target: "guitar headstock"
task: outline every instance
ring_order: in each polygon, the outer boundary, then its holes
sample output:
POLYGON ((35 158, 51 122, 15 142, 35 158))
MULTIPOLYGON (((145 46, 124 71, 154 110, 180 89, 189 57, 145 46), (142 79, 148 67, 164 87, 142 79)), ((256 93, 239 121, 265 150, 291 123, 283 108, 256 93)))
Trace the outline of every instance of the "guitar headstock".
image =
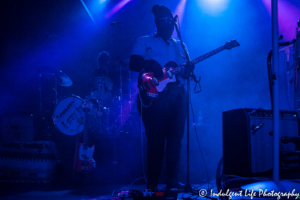
POLYGON ((228 50, 229 50, 235 47, 240 46, 240 45, 235 39, 230 41, 225 43, 224 48, 228 50))

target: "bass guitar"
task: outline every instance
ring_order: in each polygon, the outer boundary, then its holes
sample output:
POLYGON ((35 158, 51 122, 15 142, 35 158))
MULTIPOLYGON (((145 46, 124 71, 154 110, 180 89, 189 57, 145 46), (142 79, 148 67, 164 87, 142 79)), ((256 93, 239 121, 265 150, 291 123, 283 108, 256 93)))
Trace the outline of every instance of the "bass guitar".
POLYGON ((79 172, 91 170, 95 168, 96 166, 96 164, 93 158, 94 150, 95 146, 93 145, 92 147, 88 147, 88 137, 89 123, 90 107, 90 103, 88 99, 85 100, 84 109, 85 115, 84 132, 84 136, 83 143, 80 144, 78 156, 78 160, 76 168, 76 171, 79 172))
MULTIPOLYGON (((176 79, 175 75, 183 71, 184 71, 185 67, 184 65, 178 65, 174 62, 171 61, 166 64, 162 70, 163 70, 163 76, 160 80, 155 77, 153 72, 144 70, 141 71, 138 77, 138 87, 140 95, 150 100, 155 100, 159 99, 164 95, 166 86, 171 82, 175 82, 177 80, 176 79)), ((226 49, 228 50, 241 45, 235 40, 231 40, 233 41, 227 42, 226 41, 225 45, 218 48, 195 59, 191 60, 191 63, 196 64, 222 51, 226 49)))

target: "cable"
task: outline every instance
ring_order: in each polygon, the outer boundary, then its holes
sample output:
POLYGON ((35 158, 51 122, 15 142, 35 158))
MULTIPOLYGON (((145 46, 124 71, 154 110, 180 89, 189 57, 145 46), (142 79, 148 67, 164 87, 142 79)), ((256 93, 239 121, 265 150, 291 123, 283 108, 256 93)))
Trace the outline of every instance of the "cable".
POLYGON ((132 184, 141 179, 144 179, 146 177, 141 177, 139 178, 138 178, 132 182, 132 183, 125 187, 120 189, 121 190, 123 190, 131 186, 132 184))
MULTIPOLYGON (((199 187, 200 187, 203 185, 199 185, 198 187, 192 187, 192 190, 189 192, 184 192, 181 197, 183 199, 198 199, 200 197, 201 199, 205 198, 206 199, 216 199, 218 198, 210 197, 209 196, 203 197, 199 196, 199 187), (187 195, 189 196, 184 196, 187 195)), ((193 123, 195 130, 198 145, 201 155, 201 156, 203 160, 207 176, 207 183, 208 187, 207 190, 210 190, 210 185, 209 176, 206 163, 202 152, 198 136, 195 120, 194 112, 192 104, 192 101, 190 101, 191 103, 191 109, 193 117, 193 123)), ((188 89, 191 93, 191 87, 190 87, 188 89)))
MULTIPOLYGON (((209 180, 209 176, 206 163, 202 152, 199 140, 196 126, 194 112, 192 102, 191 100, 191 108, 193 119, 193 123, 196 135, 198 145, 202 158, 204 163, 207 176, 208 182, 207 181, 208 185, 208 190, 209 188, 209 184, 210 184, 209 180)), ((191 90, 191 88, 187 88, 190 90, 191 90)))
POLYGON ((243 177, 239 177, 237 178, 231 179, 224 182, 222 183, 224 184, 232 181, 239 180, 246 180, 244 179, 248 180, 247 179, 255 180, 264 181, 271 180, 269 178, 255 177, 247 178, 243 177))
MULTIPOLYGON (((144 178, 146 182, 146 186, 148 183, 148 181, 145 174, 144 158, 144 153, 143 155, 144 151, 143 138, 143 128, 142 130, 143 124, 143 120, 142 122, 143 116, 143 112, 142 114, 143 106, 144 106, 142 102, 142 100, 139 92, 139 97, 141 104, 141 143, 142 153, 141 151, 142 155, 142 165, 144 178)), ((152 100, 150 104, 148 107, 152 105, 152 100)))
POLYGON ((287 74, 286 71, 287 73, 286 61, 287 63, 286 58, 287 54, 285 57, 284 55, 284 75, 285 89, 286 96, 289 108, 289 110, 291 110, 290 101, 289 103, 290 99, 289 101, 288 91, 287 86, 288 88, 287 83, 287 76, 286 78, 287 74))
MULTIPOLYGON (((142 104, 142 100, 141 103, 141 130, 140 128, 141 134, 141 145, 142 161, 143 175, 145 176, 138 178, 132 182, 132 183, 125 187, 120 189, 121 190, 123 190, 131 186, 132 184, 141 179, 144 179, 146 182, 147 185, 147 179, 145 174, 144 159, 144 153, 143 155, 144 151, 143 138, 142 121, 142 109, 144 105, 142 104)), ((140 93, 139 96, 139 97, 141 101, 140 93)), ((151 104, 149 106, 145 106, 145 107, 149 107, 151 104)), ((113 193, 114 195, 114 190, 113 193)))

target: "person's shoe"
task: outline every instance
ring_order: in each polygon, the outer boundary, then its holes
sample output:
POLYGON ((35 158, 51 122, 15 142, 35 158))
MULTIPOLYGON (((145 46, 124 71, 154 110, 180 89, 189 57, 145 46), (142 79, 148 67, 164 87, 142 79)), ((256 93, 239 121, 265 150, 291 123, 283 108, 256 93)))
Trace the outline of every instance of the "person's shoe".
POLYGON ((166 189, 184 189, 185 187, 186 186, 182 184, 177 180, 179 179, 167 179, 166 189))

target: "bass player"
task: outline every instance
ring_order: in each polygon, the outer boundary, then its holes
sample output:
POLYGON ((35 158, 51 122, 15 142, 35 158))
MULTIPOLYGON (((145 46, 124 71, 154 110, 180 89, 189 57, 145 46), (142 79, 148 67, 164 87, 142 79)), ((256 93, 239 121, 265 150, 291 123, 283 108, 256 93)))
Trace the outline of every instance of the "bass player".
MULTIPOLYGON (((183 137, 187 114, 186 105, 186 90, 184 86, 185 81, 177 82, 167 84, 166 93, 161 99, 154 101, 143 99, 139 95, 137 101, 138 109, 143 121, 148 142, 147 153, 148 169, 147 176, 148 174, 147 189, 157 189, 157 182, 161 174, 161 170, 164 158, 164 149, 166 140, 166 159, 167 189, 174 188, 184 188, 178 182, 181 148, 181 141, 183 137)), ((181 64, 186 63, 185 54, 180 42, 172 38, 172 35, 176 21, 171 11, 165 6, 154 5, 151 12, 154 14, 157 31, 155 34, 138 38, 135 43, 130 58, 130 68, 132 71, 139 72, 143 69, 152 71, 157 79, 162 78, 163 74, 162 68, 167 63, 171 61, 175 64, 181 64)), ((185 67, 184 73, 178 74, 176 78, 183 80, 188 77, 195 65, 191 64, 185 67)))

